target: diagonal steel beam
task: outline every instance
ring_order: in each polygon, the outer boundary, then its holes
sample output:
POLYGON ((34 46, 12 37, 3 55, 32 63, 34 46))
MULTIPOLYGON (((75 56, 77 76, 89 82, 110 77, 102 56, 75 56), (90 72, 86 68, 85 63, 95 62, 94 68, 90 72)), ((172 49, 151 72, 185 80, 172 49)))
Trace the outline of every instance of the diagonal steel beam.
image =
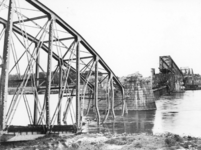
POLYGON ((50 16, 53 15, 55 16, 55 21, 68 32, 74 36, 75 37, 79 37, 80 39, 80 43, 94 56, 100 57, 99 58, 100 60, 99 61, 100 63, 108 73, 112 73, 113 74, 113 78, 116 83, 122 88, 124 88, 123 86, 114 73, 104 61, 99 55, 79 33, 77 32, 61 18, 51 10, 40 2, 36 0, 25 0, 29 3, 35 7, 42 12, 50 16))
POLYGON ((26 19, 13 22, 13 24, 24 23, 25 22, 37 20, 47 18, 49 16, 45 15, 43 16, 42 16, 31 18, 26 19))
MULTIPOLYGON (((42 44, 41 48, 46 52, 48 53, 49 50, 47 46, 46 45, 41 43, 40 41, 29 34, 22 30, 18 27, 14 25, 13 26, 13 31, 14 31, 20 35, 24 35, 25 34, 27 35, 27 39, 31 41, 36 44, 42 44)), ((63 58, 61 58, 56 54, 53 52, 52 57, 59 62, 60 60, 61 62, 63 58)), ((1 18, 0 19, 0 23, 3 23, 1 24, 6 25, 7 23, 7 21, 5 19, 1 18)), ((85 83, 86 81, 85 77, 81 75, 81 78, 85 83)), ((88 86, 91 88, 95 87, 90 83, 88 83, 88 86)), ((67 67, 69 66, 69 64, 65 62, 64 61, 64 66, 67 67)), ((71 70, 75 72, 76 72, 76 69, 72 67, 71 66, 71 70)))
MULTIPOLYGON (((89 56, 85 57, 80 57, 80 59, 86 59, 93 58, 93 56, 89 56)), ((76 58, 71 58, 73 59, 66 59, 63 61, 69 61, 76 60, 76 58)))
MULTIPOLYGON (((75 37, 70 37, 66 38, 54 39, 53 42, 62 41, 68 40, 75 39, 75 37)), ((43 41, 43 43, 48 43, 50 41, 43 41)))

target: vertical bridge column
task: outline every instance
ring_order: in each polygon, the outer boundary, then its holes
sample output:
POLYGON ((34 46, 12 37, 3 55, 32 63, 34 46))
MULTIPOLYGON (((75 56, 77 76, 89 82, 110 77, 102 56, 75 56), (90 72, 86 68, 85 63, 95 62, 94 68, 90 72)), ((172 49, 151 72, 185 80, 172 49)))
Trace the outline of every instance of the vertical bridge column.
MULTIPOLYGON (((36 85, 36 90, 38 90, 39 82, 39 71, 40 57, 40 52, 39 47, 36 51, 36 57, 37 55, 36 62, 36 67, 35 76, 36 84, 35 87, 36 85)), ((33 124, 36 125, 37 125, 38 115, 38 100, 39 102, 38 98, 37 91, 35 91, 34 96, 34 119, 33 124)), ((34 46, 37 47, 37 45, 34 46)))
POLYGON ((125 94, 124 89, 125 88, 121 87, 122 93, 122 116, 124 116, 126 104, 125 94))
MULTIPOLYGON (((59 63, 59 93, 58 100, 60 101, 62 97, 63 85, 62 78, 63 80, 62 66, 63 64, 61 60, 57 63, 59 63)), ((58 115, 57 117, 57 121, 58 125, 61 125, 61 108, 62 106, 61 105, 62 101, 59 106, 58 115)))
POLYGON ((81 109, 80 104, 80 52, 79 47, 80 41, 79 37, 77 37, 77 41, 76 54, 76 124, 78 129, 82 128, 81 127, 81 116, 80 107, 81 109))
POLYGON ((100 114, 98 104, 98 66, 99 60, 98 56, 96 56, 95 67, 95 87, 94 94, 95 92, 94 98, 95 96, 95 105, 96 113, 97 121, 97 125, 100 125, 100 114))
POLYGON ((53 42, 53 30, 54 16, 51 16, 51 18, 49 28, 49 49, 48 56, 47 71, 46 87, 45 101, 46 107, 46 121, 47 131, 50 130, 50 100, 51 84, 51 76, 52 62, 52 58, 53 42))
POLYGON ((110 73, 110 79, 111 93, 111 110, 113 118, 114 119, 115 119, 115 115, 114 106, 114 90, 113 79, 113 75, 114 74, 110 73))
POLYGON ((7 25, 6 28, 4 40, 3 58, 2 71, 1 75, 0 92, 0 132, 4 130, 6 127, 6 109, 7 101, 8 87, 9 69, 10 51, 10 46, 11 38, 13 23, 13 0, 10 0, 9 4, 8 13, 7 25))

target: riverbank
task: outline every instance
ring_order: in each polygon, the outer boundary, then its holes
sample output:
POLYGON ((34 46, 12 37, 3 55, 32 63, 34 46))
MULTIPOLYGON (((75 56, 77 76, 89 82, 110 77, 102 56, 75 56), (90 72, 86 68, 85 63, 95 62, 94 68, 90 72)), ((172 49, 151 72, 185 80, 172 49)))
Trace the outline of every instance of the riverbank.
POLYGON ((201 150, 201 139, 197 138, 189 137, 191 136, 182 137, 178 135, 171 134, 169 133, 161 135, 152 135, 143 133, 141 134, 114 134, 106 133, 104 134, 85 134, 75 135, 71 134, 55 135, 48 135, 44 137, 31 141, 20 143, 14 143, 16 144, 11 143, 7 145, 1 145, 0 148, 2 150, 177 150, 175 149, 183 150, 187 149, 192 150, 201 150))

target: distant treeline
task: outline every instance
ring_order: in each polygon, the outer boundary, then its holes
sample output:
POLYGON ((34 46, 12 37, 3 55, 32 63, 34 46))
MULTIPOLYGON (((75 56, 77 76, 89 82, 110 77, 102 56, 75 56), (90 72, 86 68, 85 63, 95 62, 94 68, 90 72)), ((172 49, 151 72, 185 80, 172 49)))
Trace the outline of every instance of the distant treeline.
MULTIPOLYGON (((40 72, 39 74, 39 78, 36 79, 36 78, 35 74, 31 74, 29 78, 26 86, 30 86, 30 87, 34 85, 34 82, 35 84, 37 80, 38 81, 40 86, 46 86, 46 82, 47 74, 46 72, 40 72)), ((8 86, 11 87, 16 87, 20 85, 24 76, 22 75, 15 74, 11 74, 10 76, 9 74, 9 79, 8 86)), ((73 84, 76 82, 76 73, 74 71, 70 71, 69 74, 69 76, 67 80, 68 85, 73 84)), ((59 72, 52 72, 51 76, 53 77, 54 76, 53 80, 52 80, 51 84, 57 86, 55 85, 59 85, 60 77, 59 78, 60 74, 59 72)), ((66 79, 66 73, 63 72, 62 75, 62 81, 64 82, 66 79)), ((89 71, 84 72, 86 73, 82 73, 82 75, 85 79, 89 74, 89 71)), ((95 73, 92 70, 91 76, 94 76, 95 73)), ((103 73, 99 72, 99 77, 103 75, 101 74, 103 73)), ((81 85, 83 82, 83 80, 81 80, 81 85)), ((92 80, 94 79, 90 80, 93 82, 92 80)))
MULTIPOLYGON (((47 74, 46 72, 40 72, 39 74, 39 78, 36 78, 35 74, 31 74, 28 80, 27 85, 28 86, 32 86, 37 83, 35 82, 38 81, 40 86, 46 86, 46 82, 47 74)), ((23 75, 11 74, 13 75, 9 75, 9 79, 8 86, 11 87, 15 87, 19 86, 24 78, 24 76, 23 75)), ((53 79, 51 83, 53 85, 59 85, 60 77, 58 76, 60 76, 59 72, 52 72, 51 77, 53 77, 53 79)), ((72 82, 75 81, 76 77, 74 72, 70 72, 69 74, 69 78, 67 80, 68 84, 74 83, 72 82)), ((63 74, 63 81, 65 80, 66 76, 67 75, 63 74)))

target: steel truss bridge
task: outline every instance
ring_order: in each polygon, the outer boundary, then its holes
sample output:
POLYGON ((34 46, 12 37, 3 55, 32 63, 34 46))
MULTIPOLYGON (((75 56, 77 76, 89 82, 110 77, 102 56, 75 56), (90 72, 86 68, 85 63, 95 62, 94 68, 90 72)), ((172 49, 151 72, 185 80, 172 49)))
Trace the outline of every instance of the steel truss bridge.
POLYGON ((120 90, 122 94, 122 116, 124 113, 126 105, 124 99, 124 88, 113 72, 101 57, 89 44, 84 38, 55 13, 40 2, 36 0, 0 0, 0 44, 1 66, 0 103, 0 129, 1 133, 17 132, 26 131, 48 133, 52 131, 56 132, 63 131, 76 131, 81 129, 83 119, 88 113, 90 106, 95 106, 95 114, 98 124, 105 122, 110 112, 115 116, 114 111, 114 89, 120 90), (107 112, 104 118, 100 117, 98 102, 98 93, 101 85, 105 88, 107 100, 107 112), (23 121, 28 118, 27 126, 16 126, 12 124, 13 120, 23 121), (23 112, 23 116, 15 117, 18 111, 23 112), (84 101, 88 98, 88 104, 84 101), (19 106, 23 103, 23 107, 19 106), (86 110, 84 106, 88 106, 86 110))

